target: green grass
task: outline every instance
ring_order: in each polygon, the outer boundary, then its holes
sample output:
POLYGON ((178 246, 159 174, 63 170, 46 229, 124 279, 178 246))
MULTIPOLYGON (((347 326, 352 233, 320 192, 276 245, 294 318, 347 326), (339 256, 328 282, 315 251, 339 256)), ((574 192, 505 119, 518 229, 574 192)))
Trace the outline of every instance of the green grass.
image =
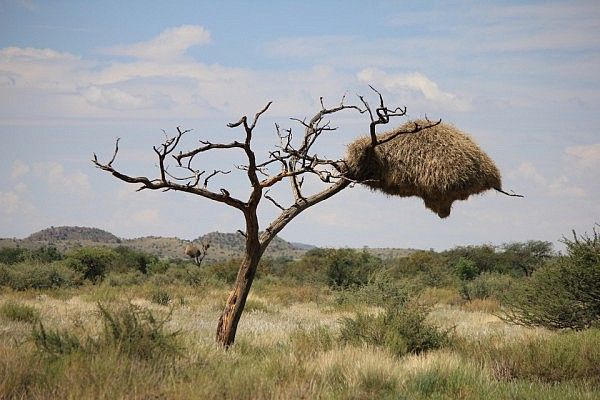
POLYGON ((11 321, 31 323, 38 321, 39 317, 39 311, 35 308, 28 305, 9 301, 0 306, 0 315, 4 318, 11 321))

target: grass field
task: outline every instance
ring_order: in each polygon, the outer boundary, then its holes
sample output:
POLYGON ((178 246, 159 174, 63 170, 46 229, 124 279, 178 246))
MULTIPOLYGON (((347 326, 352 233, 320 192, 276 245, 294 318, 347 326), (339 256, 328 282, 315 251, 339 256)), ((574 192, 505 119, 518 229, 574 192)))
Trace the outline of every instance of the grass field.
POLYGON ((582 332, 553 333, 545 330, 508 325, 489 312, 491 304, 451 305, 442 300, 453 297, 445 293, 427 293, 428 301, 434 304, 427 320, 443 329, 451 329, 451 340, 444 348, 415 355, 395 356, 382 347, 345 344, 339 335, 341 317, 351 317, 356 310, 375 314, 381 310, 350 301, 339 301, 340 294, 323 286, 289 286, 275 280, 259 280, 256 284, 239 327, 236 344, 228 352, 216 347, 213 339, 217 320, 227 294, 227 286, 215 285, 201 287, 179 286, 158 287, 150 285, 114 287, 103 284, 70 289, 15 292, 4 290, 0 298, 0 398, 7 399, 205 399, 319 399, 596 399, 600 398, 600 331, 592 329, 582 332))

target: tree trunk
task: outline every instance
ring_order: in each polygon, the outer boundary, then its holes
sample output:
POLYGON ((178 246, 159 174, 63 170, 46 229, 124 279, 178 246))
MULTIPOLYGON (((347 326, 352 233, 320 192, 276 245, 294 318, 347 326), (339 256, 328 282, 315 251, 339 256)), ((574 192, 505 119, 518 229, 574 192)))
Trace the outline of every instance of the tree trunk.
POLYGON ((246 248, 246 253, 239 270, 234 287, 227 300, 225 308, 219 320, 216 335, 216 340, 218 344, 226 348, 230 347, 234 342, 238 324, 244 308, 255 274, 257 267, 261 257, 261 249, 258 242, 250 248, 246 248))

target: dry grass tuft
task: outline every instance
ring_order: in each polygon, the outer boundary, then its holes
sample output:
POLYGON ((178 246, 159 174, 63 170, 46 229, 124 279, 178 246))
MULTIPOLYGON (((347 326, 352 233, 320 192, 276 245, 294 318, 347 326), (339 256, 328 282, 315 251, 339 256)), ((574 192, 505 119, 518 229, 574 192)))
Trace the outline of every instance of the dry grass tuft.
MULTIPOLYGON (((359 138, 348 146, 346 160, 350 173, 350 178, 360 181, 371 189, 378 190, 390 195, 404 197, 417 196, 423 199, 426 207, 437 213, 439 217, 444 218, 450 214, 452 203, 457 200, 465 200, 470 196, 494 188, 501 189, 501 179, 499 171, 489 156, 483 152, 469 136, 449 124, 441 124, 420 132, 403 134, 390 141, 372 149, 370 136, 359 138)), ((414 122, 424 126, 428 121, 418 120, 406 124, 393 131, 379 135, 381 141, 400 131, 410 131, 414 126, 414 122)))

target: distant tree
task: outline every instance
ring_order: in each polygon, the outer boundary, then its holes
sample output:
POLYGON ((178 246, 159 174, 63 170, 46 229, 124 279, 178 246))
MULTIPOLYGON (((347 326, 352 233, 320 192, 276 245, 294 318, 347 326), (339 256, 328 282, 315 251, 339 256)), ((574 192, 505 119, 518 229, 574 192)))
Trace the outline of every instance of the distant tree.
POLYGON ((101 281, 113 266, 118 257, 118 253, 112 249, 101 247, 94 248, 78 248, 71 251, 66 255, 65 261, 65 265, 74 271, 82 275, 83 278, 93 282, 101 281))
POLYGON ((534 326, 541 326, 552 329, 583 329, 593 326, 600 326, 600 235, 595 229, 592 236, 585 235, 579 236, 573 232, 573 239, 562 239, 567 248, 567 255, 555 258, 545 263, 532 273, 531 277, 523 281, 507 294, 502 300, 506 307, 506 319, 519 324, 534 326))
POLYGON ((550 258, 554 255, 552 245, 552 243, 545 241, 535 241, 531 241, 506 244, 502 246, 503 254, 502 253, 504 259, 507 263, 511 270, 520 272, 526 276, 530 276, 542 263, 550 258))
POLYGON ((480 273, 475 263, 469 259, 461 257, 455 265, 454 270, 459 279, 463 281, 468 281, 473 279, 480 273))
POLYGON ((368 281, 372 273, 381 268, 381 259, 372 255, 365 251, 359 251, 352 249, 330 249, 324 261, 324 266, 327 272, 327 278, 329 286, 336 288, 345 288, 365 285, 368 281))

